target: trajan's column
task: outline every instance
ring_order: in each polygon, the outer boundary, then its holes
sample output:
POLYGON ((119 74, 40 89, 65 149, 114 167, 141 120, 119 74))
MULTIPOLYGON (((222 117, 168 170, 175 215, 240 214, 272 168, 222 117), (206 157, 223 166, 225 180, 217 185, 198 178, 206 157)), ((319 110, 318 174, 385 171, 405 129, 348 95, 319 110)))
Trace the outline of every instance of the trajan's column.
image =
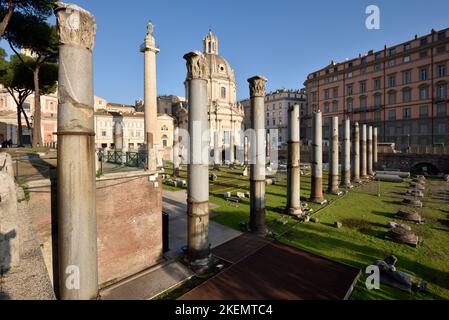
POLYGON ((153 36, 153 25, 150 21, 147 26, 147 34, 144 42, 141 46, 140 51, 144 53, 144 112, 145 116, 144 120, 146 149, 148 156, 148 160, 147 169, 150 171, 157 171, 157 147, 154 143, 156 138, 157 130, 157 95, 156 72, 156 54, 160 52, 160 49, 156 47, 155 40, 153 36))

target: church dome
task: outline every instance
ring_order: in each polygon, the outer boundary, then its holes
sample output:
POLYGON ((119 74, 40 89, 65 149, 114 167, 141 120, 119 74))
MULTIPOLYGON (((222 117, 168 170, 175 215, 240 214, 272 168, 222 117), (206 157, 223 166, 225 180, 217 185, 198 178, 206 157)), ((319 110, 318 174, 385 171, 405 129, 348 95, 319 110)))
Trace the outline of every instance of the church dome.
POLYGON ((223 78, 235 82, 235 76, 234 71, 226 59, 219 55, 218 46, 218 40, 216 36, 210 30, 208 35, 204 38, 203 42, 204 46, 204 54, 207 60, 209 65, 211 78, 223 78))

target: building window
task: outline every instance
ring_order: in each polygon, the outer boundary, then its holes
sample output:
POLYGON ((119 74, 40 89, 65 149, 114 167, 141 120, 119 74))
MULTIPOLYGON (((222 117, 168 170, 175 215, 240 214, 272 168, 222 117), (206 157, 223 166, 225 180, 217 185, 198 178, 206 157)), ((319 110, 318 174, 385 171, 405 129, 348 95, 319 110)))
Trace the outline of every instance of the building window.
POLYGON ((438 134, 442 134, 441 135, 446 133, 446 124, 444 123, 439 123, 438 126, 438 134))
POLYGON ((329 99, 329 91, 327 88, 324 92, 324 99, 327 100, 329 99))
POLYGON ((376 112, 375 110, 374 117, 375 121, 381 121, 381 112, 382 111, 378 110, 376 112))
POLYGON ((222 99, 226 99, 226 88, 225 87, 221 87, 221 97, 222 99))
POLYGON ((437 115, 440 116, 447 116, 447 107, 445 103, 441 103, 437 105, 437 115))
POLYGON ((391 136, 395 136, 396 134, 396 127, 392 126, 391 126, 387 129, 389 129, 389 135, 391 136))
POLYGON ((333 89, 333 98, 338 98, 339 92, 338 88, 339 87, 333 89))
POLYGON ((375 107, 381 107, 382 102, 381 95, 380 93, 376 94, 374 96, 374 103, 375 107))
POLYGON ((328 77, 324 79, 324 84, 328 84, 330 81, 330 80, 328 77))
POLYGON ((420 116, 421 118, 425 118, 428 117, 429 113, 428 115, 428 108, 427 106, 424 106, 420 107, 420 116))
POLYGON ((381 79, 379 78, 375 79, 374 80, 374 89, 377 90, 381 90, 381 79))
POLYGON ((374 65, 374 71, 376 72, 381 71, 382 67, 380 63, 378 63, 374 65))
POLYGON ((420 58, 426 58, 428 56, 428 52, 426 49, 425 51, 421 51, 420 54, 420 58))
POLYGON ((329 103, 327 102, 325 102, 324 107, 324 111, 325 113, 329 113, 330 109, 329 111, 329 103))
POLYGON ((364 81, 362 82, 360 82, 360 93, 365 93, 366 91, 366 82, 364 81))
POLYGON ((106 131, 102 131, 102 137, 106 137, 107 136, 107 132, 106 131))
POLYGON ((388 63, 388 67, 394 67, 395 65, 395 60, 393 59, 391 60, 389 60, 388 63))
POLYGON ((441 64, 439 65, 438 66, 438 75, 439 77, 443 77, 446 76, 446 64, 441 64))
POLYGON ((395 75, 391 75, 388 77, 388 81, 389 87, 394 87, 396 84, 396 77, 395 75))
POLYGON ((396 110, 390 110, 388 114, 388 119, 391 121, 396 120, 396 110))
POLYGON ((404 56, 403 58, 403 62, 406 63, 410 62, 411 60, 410 56, 404 56))
POLYGON ((347 78, 352 78, 353 76, 353 72, 350 72, 347 74, 347 78))
POLYGON ((163 147, 165 148, 168 147, 168 138, 165 134, 162 138, 163 147))
POLYGON ((446 83, 441 83, 437 85, 437 98, 441 99, 445 99, 447 95, 447 87, 446 83))
POLYGON ((412 97, 412 92, 410 88, 404 88, 403 91, 403 102, 410 102, 412 97))
POLYGON ((428 87, 426 86, 422 87, 420 87, 420 99, 423 100, 427 100, 429 95, 428 92, 428 87))
POLYGON ((388 103, 389 105, 393 105, 396 104, 396 92, 393 91, 388 93, 388 103))
POLYGON ((336 113, 338 112, 338 103, 339 102, 335 101, 333 103, 333 112, 336 113))
POLYGON ((437 48, 437 54, 441 54, 445 53, 446 49, 447 48, 443 45, 438 47, 437 48))
POLYGON ((428 125, 426 124, 421 124, 420 127, 420 133, 423 134, 428 134, 428 125))
POLYGON ((411 119, 411 108, 404 108, 403 111, 403 118, 406 119, 411 119))
POLYGON ((353 101, 352 99, 348 99, 347 104, 347 110, 348 112, 352 112, 353 110, 353 101))
POLYGON ((395 55, 396 53, 396 48, 390 48, 388 51, 388 55, 391 56, 395 55))
POLYGON ((405 126, 404 125, 403 130, 404 135, 410 135, 411 131, 411 127, 409 126, 405 126))
POLYGON ((347 88, 347 92, 348 96, 352 96, 353 94, 353 85, 348 85, 347 88))
POLYGON ((445 40, 446 38, 446 36, 445 31, 442 31, 438 33, 438 40, 441 41, 445 40))
POLYGON ((362 68, 360 71, 361 76, 362 75, 365 75, 367 71, 367 69, 366 68, 362 68))
POLYGON ((406 43, 408 44, 404 44, 404 51, 407 51, 411 49, 411 43, 406 43))
POLYGON ((360 97, 360 108, 362 111, 366 110, 367 106, 367 98, 365 96, 361 96, 363 97, 360 97))
POLYGON ((382 58, 382 52, 377 52, 375 55, 375 60, 378 60, 382 58))
POLYGON ((426 81, 428 78, 428 68, 426 67, 422 68, 421 67, 419 73, 420 75, 420 81, 426 81))
POLYGON ((411 71, 404 71, 403 74, 403 84, 408 84, 412 82, 412 75, 411 71))
POLYGON ((429 43, 428 42, 427 36, 426 38, 422 38, 420 41, 420 46, 425 46, 429 43))

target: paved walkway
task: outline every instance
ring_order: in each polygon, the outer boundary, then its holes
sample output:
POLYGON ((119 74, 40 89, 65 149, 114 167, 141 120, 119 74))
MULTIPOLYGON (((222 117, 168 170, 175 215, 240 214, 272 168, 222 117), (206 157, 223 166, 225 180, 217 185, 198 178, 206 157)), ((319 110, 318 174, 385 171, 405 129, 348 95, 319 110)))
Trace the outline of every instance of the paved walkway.
MULTIPOLYGON (((187 243, 187 194, 185 190, 175 192, 163 190, 163 211, 169 214, 169 243, 170 251, 166 254, 171 257, 175 257, 182 253, 182 249, 187 243)), ((235 238, 239 237, 242 233, 212 221, 210 221, 209 228, 209 239, 213 249, 214 248, 235 238)), ((212 209, 218 207, 214 204, 210 203, 210 208, 212 209)))

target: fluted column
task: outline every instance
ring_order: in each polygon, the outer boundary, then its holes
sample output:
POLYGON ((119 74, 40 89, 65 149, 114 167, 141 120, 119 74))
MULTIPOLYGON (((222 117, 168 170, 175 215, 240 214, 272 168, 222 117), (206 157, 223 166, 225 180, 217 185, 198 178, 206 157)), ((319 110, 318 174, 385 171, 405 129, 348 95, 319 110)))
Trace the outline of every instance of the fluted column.
POLYGON ((188 173, 188 244, 187 259, 189 264, 194 267, 208 265, 210 254, 210 247, 208 231, 209 227, 209 168, 208 164, 209 156, 209 143, 208 139, 204 139, 204 134, 209 128, 207 104, 208 106, 207 89, 207 61, 202 53, 195 51, 185 55, 184 58, 187 62, 188 75, 187 80, 189 83, 188 87, 189 107, 189 125, 190 143, 188 173))
POLYGON ((153 36, 153 26, 150 22, 147 26, 147 34, 144 42, 141 46, 140 50, 144 55, 144 113, 145 141, 148 160, 147 163, 147 169, 150 171, 157 171, 157 145, 155 145, 157 130, 157 95, 156 72, 156 54, 160 52, 160 49, 156 47, 155 40, 153 36))
POLYGON ((360 134, 360 130, 359 123, 355 123, 354 127, 353 144, 353 158, 352 162, 353 174, 353 182, 357 184, 360 183, 360 134))
POLYGON ((263 236, 267 235, 267 230, 265 220, 265 199, 266 177, 266 148, 265 141, 266 137, 265 124, 265 109, 264 104, 266 89, 266 85, 267 79, 259 75, 249 79, 251 103, 251 124, 254 131, 255 141, 251 141, 251 147, 255 156, 250 165, 250 192, 251 196, 250 203, 250 231, 258 235, 263 236))
POLYGON ((323 160, 322 162, 323 154, 322 127, 322 112, 319 110, 313 113, 312 136, 312 170, 311 193, 311 201, 315 203, 322 204, 326 202, 323 195, 323 160))
POLYGON ((83 300, 96 299, 98 292, 97 248, 96 204, 95 145, 94 118, 94 104, 92 54, 96 29, 94 17, 91 13, 75 5, 58 2, 55 8, 55 12, 59 33, 59 58, 58 97, 59 101, 58 110, 58 156, 57 179, 58 227, 59 284, 60 298, 64 300, 83 300))
POLYGON ((296 104, 289 108, 288 121, 288 160, 287 183, 287 214, 297 216, 303 214, 300 202, 300 106, 296 104))
POLYGON ((331 133, 330 152, 329 171, 328 192, 332 194, 337 195, 340 193, 339 188, 339 121, 338 117, 332 117, 331 133))

